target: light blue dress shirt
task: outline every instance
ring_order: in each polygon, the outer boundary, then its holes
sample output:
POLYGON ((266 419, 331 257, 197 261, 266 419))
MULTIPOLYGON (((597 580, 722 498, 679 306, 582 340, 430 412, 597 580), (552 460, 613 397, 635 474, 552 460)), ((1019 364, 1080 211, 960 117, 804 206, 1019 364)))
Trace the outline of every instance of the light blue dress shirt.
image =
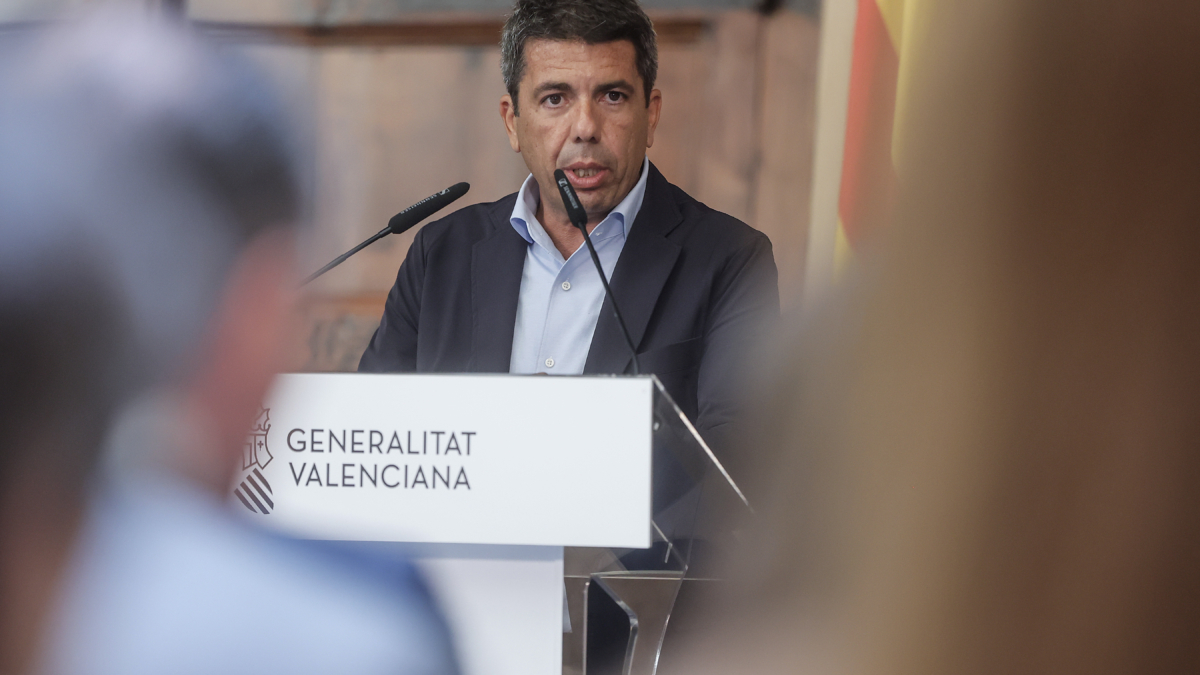
MULTIPOLYGON (((516 374, 545 373, 559 375, 578 375, 583 371, 604 299, 603 287, 585 243, 565 260, 536 217, 540 187, 530 174, 522 186, 509 222, 528 244, 518 302, 509 372, 516 374)), ((645 195, 649 164, 647 157, 643 162, 640 178, 630 192, 590 233, 606 277, 610 279, 645 195)))
POLYGON ((345 542, 309 542, 272 535, 236 518, 221 501, 178 479, 142 476, 97 496, 80 535, 37 672, 77 675, 258 675, 277 672, 292 675, 362 674, 455 675, 458 671, 449 638, 416 571, 409 564, 345 542))

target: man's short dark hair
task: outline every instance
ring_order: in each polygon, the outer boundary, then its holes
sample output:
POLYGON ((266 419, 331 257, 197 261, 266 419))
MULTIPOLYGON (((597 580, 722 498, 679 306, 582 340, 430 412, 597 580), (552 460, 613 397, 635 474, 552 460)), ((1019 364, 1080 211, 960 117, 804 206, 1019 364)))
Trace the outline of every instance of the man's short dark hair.
POLYGON ((636 49, 636 66, 643 83, 645 101, 647 105, 656 80, 658 61, 656 37, 651 21, 636 0, 518 0, 504 26, 501 41, 501 68, 506 88, 513 101, 514 110, 518 111, 518 90, 525 68, 524 46, 529 39, 582 40, 590 45, 628 39, 636 49))

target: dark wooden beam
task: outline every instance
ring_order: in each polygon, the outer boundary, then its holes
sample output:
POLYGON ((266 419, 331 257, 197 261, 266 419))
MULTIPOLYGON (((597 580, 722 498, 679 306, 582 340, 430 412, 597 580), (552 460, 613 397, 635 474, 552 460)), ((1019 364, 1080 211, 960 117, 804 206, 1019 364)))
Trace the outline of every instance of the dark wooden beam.
MULTIPOLYGON (((196 27, 217 39, 247 43, 277 43, 319 47, 346 46, 395 46, 418 45, 475 46, 498 46, 503 23, 500 19, 433 22, 349 24, 331 25, 277 24, 256 24, 197 21, 193 22, 196 27)), ((689 44, 700 40, 708 29, 710 23, 707 19, 692 17, 669 17, 655 19, 655 28, 661 44, 689 44)))

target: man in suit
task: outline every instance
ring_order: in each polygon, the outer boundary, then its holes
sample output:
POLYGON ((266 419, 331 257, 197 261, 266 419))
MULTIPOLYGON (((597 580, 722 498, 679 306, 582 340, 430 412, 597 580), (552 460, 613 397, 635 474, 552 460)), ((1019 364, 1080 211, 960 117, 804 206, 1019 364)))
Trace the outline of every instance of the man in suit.
POLYGON ((502 69, 508 94, 501 98, 500 111, 513 151, 520 152, 531 173, 519 192, 492 203, 470 206, 423 228, 415 238, 387 300, 381 323, 361 360, 360 371, 481 372, 568 374, 629 373, 633 361, 581 235, 570 223, 552 175, 563 168, 588 214, 588 230, 637 350, 642 373, 655 373, 711 445, 729 446, 720 440, 737 416, 739 359, 748 338, 778 314, 777 274, 768 238, 732 217, 706 207, 669 182, 647 158, 660 116, 662 94, 654 88, 658 54, 652 24, 635 0, 518 0, 502 35, 502 69))

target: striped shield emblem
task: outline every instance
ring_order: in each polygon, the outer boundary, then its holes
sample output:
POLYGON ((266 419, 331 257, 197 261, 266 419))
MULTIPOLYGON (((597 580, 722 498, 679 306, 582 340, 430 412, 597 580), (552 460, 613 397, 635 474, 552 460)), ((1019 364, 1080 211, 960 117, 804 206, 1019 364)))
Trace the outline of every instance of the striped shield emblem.
POLYGON ((265 514, 269 514, 274 507, 272 498, 273 492, 271 486, 258 469, 254 468, 240 483, 234 491, 235 495, 247 509, 253 512, 265 514))
POLYGON ((243 470, 249 470, 234 491, 235 495, 247 509, 254 513, 269 514, 274 507, 272 488, 259 469, 265 469, 273 458, 268 447, 267 440, 271 425, 269 421, 270 409, 261 409, 243 448, 243 470))

